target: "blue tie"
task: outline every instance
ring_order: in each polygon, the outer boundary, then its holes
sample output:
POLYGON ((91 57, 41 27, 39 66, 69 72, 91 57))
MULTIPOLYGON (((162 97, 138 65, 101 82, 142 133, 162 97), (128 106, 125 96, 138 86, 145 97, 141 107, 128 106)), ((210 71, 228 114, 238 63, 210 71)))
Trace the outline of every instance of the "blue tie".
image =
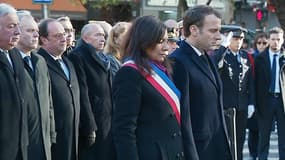
POLYGON ((67 67, 62 59, 57 59, 57 61, 60 65, 60 66, 64 73, 67 79, 69 80, 70 76, 69 78, 69 72, 67 67))
POLYGON ((273 93, 275 92, 275 88, 276 74, 276 60, 278 55, 276 54, 274 54, 272 63, 271 74, 271 79, 270 88, 270 92, 273 93))

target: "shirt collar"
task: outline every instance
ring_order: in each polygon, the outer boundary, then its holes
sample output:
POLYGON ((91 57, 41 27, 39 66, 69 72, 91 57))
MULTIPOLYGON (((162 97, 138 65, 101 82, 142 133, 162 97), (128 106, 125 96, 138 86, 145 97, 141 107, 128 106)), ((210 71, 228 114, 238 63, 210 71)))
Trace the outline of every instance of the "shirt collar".
POLYGON ((198 56, 204 55, 203 54, 203 53, 199 51, 201 50, 198 49, 190 43, 186 41, 186 43, 190 45, 194 50, 198 56))
POLYGON ((272 56, 273 57, 276 53, 279 57, 280 54, 280 51, 276 52, 273 52, 270 48, 269 51, 270 56, 272 56))

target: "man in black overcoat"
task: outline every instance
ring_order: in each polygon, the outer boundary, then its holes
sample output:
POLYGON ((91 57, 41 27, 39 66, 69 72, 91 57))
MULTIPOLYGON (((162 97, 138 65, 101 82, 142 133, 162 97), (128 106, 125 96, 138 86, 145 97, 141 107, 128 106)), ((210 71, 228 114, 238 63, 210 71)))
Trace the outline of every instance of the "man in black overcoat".
POLYGON ((52 93, 55 121, 56 130, 57 134, 56 143, 52 145, 52 160, 78 160, 78 140, 79 120, 80 108, 79 87, 77 78, 75 70, 72 64, 66 57, 61 57, 66 48, 66 44, 65 33, 64 29, 60 23, 53 19, 46 19, 41 21, 39 25, 39 35, 41 48, 38 50, 38 54, 44 57, 47 63, 50 76, 51 79, 52 93))
POLYGON ((26 160, 27 158, 28 135, 27 112, 27 98, 26 77, 24 73, 24 64, 17 50, 14 48, 17 44, 19 40, 20 36, 19 23, 16 11, 12 6, 2 3, 0 5, 0 75, 0 129, 0 160, 26 160))
POLYGON ((173 78, 176 85, 181 92, 182 96, 181 103, 182 107, 188 107, 190 111, 191 124, 196 150, 193 150, 192 155, 198 154, 200 160, 228 160, 232 159, 231 156, 230 146, 223 112, 223 105, 222 84, 216 67, 209 57, 206 52, 221 39, 220 33, 219 31, 221 27, 221 17, 219 13, 209 6, 197 6, 187 11, 183 19, 184 36, 187 38, 181 42, 180 47, 173 52, 170 57, 174 60, 174 69, 173 78))
POLYGON ((81 104, 83 108, 89 106, 92 108, 92 112, 85 112, 85 116, 92 114, 95 119, 97 127, 95 144, 90 146, 84 145, 87 133, 91 131, 87 128, 81 127, 81 138, 82 146, 80 146, 80 160, 91 160, 95 159, 100 160, 112 160, 114 156, 114 151, 112 143, 111 130, 112 105, 111 90, 111 84, 110 63, 102 52, 105 42, 105 35, 104 31, 100 25, 96 24, 86 24, 82 29, 81 34, 81 38, 78 43, 78 46, 70 53, 69 57, 75 66, 79 81, 81 97, 81 104))

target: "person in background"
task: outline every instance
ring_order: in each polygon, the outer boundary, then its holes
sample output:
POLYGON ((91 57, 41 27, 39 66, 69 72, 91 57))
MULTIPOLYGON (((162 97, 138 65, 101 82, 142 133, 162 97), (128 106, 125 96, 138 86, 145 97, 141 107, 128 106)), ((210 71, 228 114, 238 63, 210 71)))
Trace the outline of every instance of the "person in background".
POLYGON ((172 160, 176 159, 185 160, 191 158, 185 153, 188 149, 184 143, 188 143, 184 136, 183 127, 187 127, 183 123, 185 109, 180 107, 180 92, 175 86, 169 77, 171 72, 171 67, 167 59, 168 53, 168 39, 166 26, 158 19, 152 16, 143 16, 134 20, 130 29, 126 37, 126 41, 123 46, 125 62, 122 67, 117 73, 113 85, 114 109, 112 123, 112 132, 117 156, 117 160, 156 160, 167 159, 172 160))
POLYGON ((69 57, 75 66, 79 81, 81 103, 81 107, 92 109, 81 114, 85 117, 91 115, 95 122, 94 127, 90 128, 83 126, 80 139, 79 158, 81 160, 113 160, 114 156, 114 153, 111 134, 111 123, 113 108, 111 89, 111 77, 110 62, 106 55, 102 53, 105 43, 105 33, 103 29, 100 25, 93 23, 84 25, 81 31, 81 37, 79 45, 70 53, 69 57), (96 129, 96 142, 91 144, 86 145, 85 141, 89 138, 96 129))
MULTIPOLYGON (((248 145, 249 153, 252 159, 252 160, 256 160, 257 159, 258 149, 258 142, 259 132, 257 119, 257 115, 256 111, 255 111, 252 117, 248 119, 248 125, 247 123, 248 131, 248 145)), ((268 46, 268 35, 265 33, 261 33, 257 34, 254 40, 254 51, 251 55, 253 59, 265 50, 268 46)), ((254 60, 253 60, 252 64, 254 67, 254 60)), ((276 124, 274 123, 273 123, 274 125, 276 124)), ((254 70, 253 73, 254 75, 254 70)))
POLYGON ((258 124, 259 133, 258 150, 258 160, 265 160, 268 158, 270 137, 271 134, 272 124, 275 118, 277 122, 278 143, 279 159, 285 159, 285 125, 284 106, 283 97, 285 91, 283 87, 281 89, 282 84, 284 84, 283 73, 284 75, 283 69, 285 62, 282 46, 284 42, 284 32, 280 27, 275 27, 269 30, 268 47, 263 52, 256 56, 255 61, 255 69, 256 99, 257 118, 258 124))
POLYGON ((28 127, 29 131, 28 160, 51 160, 51 144, 56 143, 55 123, 54 118, 54 113, 52 101, 50 79, 47 65, 43 57, 34 52, 34 51, 38 46, 39 31, 38 26, 34 19, 31 15, 29 11, 22 10, 17 12, 19 19, 19 24, 21 33, 19 42, 16 47, 19 51, 20 54, 23 59, 25 68, 25 72, 27 76, 27 86, 29 91, 28 106, 28 127))
POLYGON ((121 50, 122 42, 123 42, 125 38, 125 34, 126 34, 130 26, 130 23, 126 22, 117 22, 113 27, 110 32, 105 46, 103 52, 106 54, 110 61, 110 65, 112 74, 112 79, 121 66, 122 58, 122 52, 121 54, 122 48, 121 50))
POLYGON ((251 117, 254 111, 255 98, 254 93, 254 83, 252 69, 253 69, 250 62, 247 51, 241 49, 245 35, 248 32, 243 27, 237 26, 239 28, 232 31, 232 36, 229 40, 229 45, 224 52, 214 52, 213 57, 216 61, 219 71, 223 86, 223 103, 226 120, 227 125, 229 134, 233 143, 236 142, 237 149, 237 160, 243 160, 243 149, 246 133, 247 119, 251 117), (231 112, 235 112, 235 115, 230 114, 231 112), (236 136, 233 136, 234 131, 236 136), (234 117, 235 121, 232 121, 234 117), (232 126, 236 126, 235 128, 232 126), (235 123, 235 125, 232 124, 235 123))
POLYGON ((175 49, 179 47, 177 44, 178 39, 179 40, 178 36, 179 38, 179 33, 178 24, 175 20, 171 19, 167 19, 169 20, 164 21, 165 26, 166 24, 168 36, 169 54, 171 54, 175 49))
POLYGON ((63 27, 65 31, 66 35, 66 41, 67 47, 66 45, 66 50, 63 54, 64 56, 68 55, 75 46, 75 29, 74 29, 69 17, 65 16, 63 17, 61 17, 56 20, 63 26, 63 27))
POLYGON ((179 36, 179 32, 178 25, 177 21, 173 19, 169 19, 165 21, 164 22, 165 26, 166 25, 168 33, 169 32, 171 32, 175 34, 175 37, 178 37, 179 36))
POLYGON ((189 108, 189 116, 191 120, 192 131, 195 142, 193 149, 193 155, 198 154, 199 158, 195 156, 191 159, 208 160, 230 160, 232 159, 227 128, 225 122, 223 108, 223 97, 221 80, 216 66, 206 53, 209 50, 221 39, 220 28, 221 30, 221 15, 210 6, 198 5, 188 10, 183 18, 183 23, 184 35, 186 39, 182 41, 180 45, 170 56, 173 61, 173 80, 177 87, 181 92, 181 108, 189 108))
POLYGON ((0 160, 27 160, 28 136, 27 105, 27 99, 29 98, 26 77, 24 70, 24 64, 18 50, 14 48, 17 44, 20 38, 20 34, 19 21, 16 12, 15 8, 5 3, 0 3, 0 72, 0 132, 0 160))
POLYGON ((264 51, 268 46, 268 37, 267 33, 263 33, 265 32, 261 33, 258 33, 255 38, 254 41, 254 49, 253 56, 255 57, 264 51))
POLYGON ((105 21, 89 21, 89 25, 90 24, 94 23, 99 25, 103 28, 105 36, 105 39, 108 39, 109 34, 112 28, 112 25, 109 23, 105 21))
POLYGON ((66 49, 66 37, 65 31, 62 25, 54 19, 49 18, 47 19, 43 19, 39 24, 39 43, 41 46, 37 53, 41 55, 46 60, 48 67, 51 83, 54 112, 56 132, 57 132, 56 143, 52 145, 52 160, 78 160, 78 140, 79 122, 80 106, 79 87, 77 78, 75 70, 72 64, 63 54, 66 49))
POLYGON ((169 47, 168 48, 169 54, 170 54, 179 47, 177 44, 178 39, 179 40, 175 33, 170 31, 170 33, 168 30, 168 43, 169 47))

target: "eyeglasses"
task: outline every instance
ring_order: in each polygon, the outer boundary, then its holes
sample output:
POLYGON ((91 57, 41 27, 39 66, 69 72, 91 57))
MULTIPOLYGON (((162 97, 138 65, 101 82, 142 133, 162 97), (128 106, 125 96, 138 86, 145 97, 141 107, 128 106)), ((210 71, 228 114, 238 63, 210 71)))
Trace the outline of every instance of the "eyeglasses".
POLYGON ((267 45, 267 42, 257 42, 258 45, 264 44, 262 45, 267 45))
POLYGON ((58 33, 54 35, 51 35, 51 37, 53 37, 57 39, 58 40, 63 39, 61 38, 66 37, 66 33, 65 32, 63 33, 58 33))
POLYGON ((68 29, 70 28, 64 28, 65 32, 65 33, 69 34, 67 33, 74 33, 75 31, 76 30, 72 28, 68 29))

